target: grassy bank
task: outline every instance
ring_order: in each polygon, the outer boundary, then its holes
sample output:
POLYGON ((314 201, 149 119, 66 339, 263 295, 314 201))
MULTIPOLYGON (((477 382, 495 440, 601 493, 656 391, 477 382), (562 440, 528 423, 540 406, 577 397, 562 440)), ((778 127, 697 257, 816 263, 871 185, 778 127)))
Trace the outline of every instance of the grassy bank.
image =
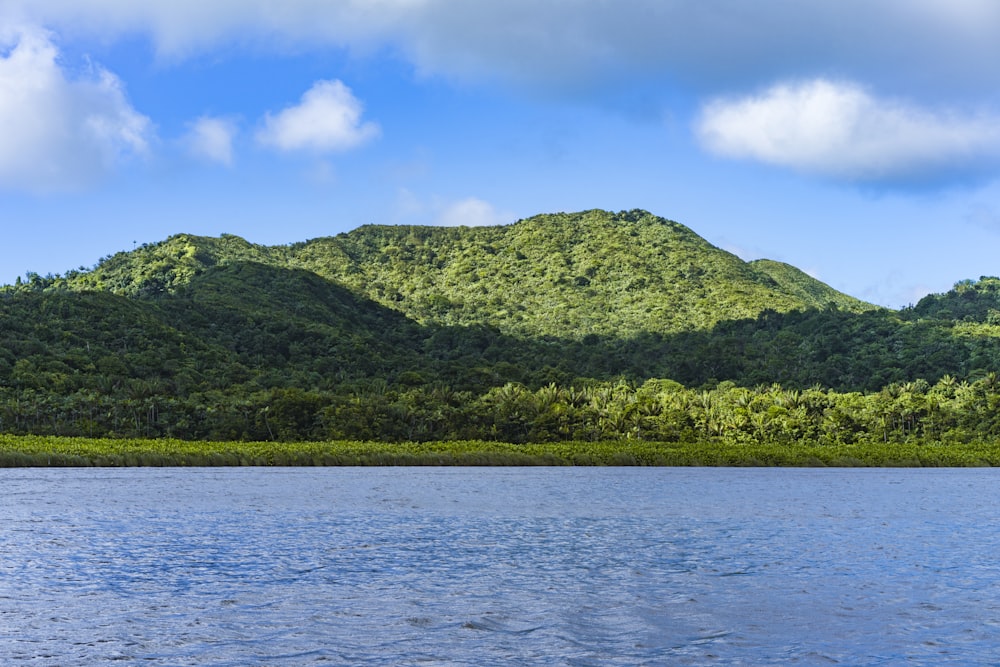
POLYGON ((456 465, 467 466, 525 466, 529 465, 574 466, 774 466, 895 467, 1000 466, 1000 444, 949 444, 783 445, 763 444, 618 442, 523 444, 475 441, 413 443, 389 443, 349 441, 276 443, 272 442, 198 442, 175 440, 101 439, 0 435, 0 467, 99 466, 338 466, 456 465))

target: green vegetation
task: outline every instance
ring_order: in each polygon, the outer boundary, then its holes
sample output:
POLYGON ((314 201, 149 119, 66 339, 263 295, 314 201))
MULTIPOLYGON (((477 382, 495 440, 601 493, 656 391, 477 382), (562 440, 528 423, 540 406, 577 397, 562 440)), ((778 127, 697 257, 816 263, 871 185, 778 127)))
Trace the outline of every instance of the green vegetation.
POLYGON ((737 444, 714 441, 688 443, 572 442, 521 445, 487 441, 458 441, 415 443, 388 443, 349 441, 288 443, 254 442, 197 442, 176 440, 98 439, 0 435, 0 467, 161 466, 388 466, 411 465, 450 466, 735 466, 834 467, 940 467, 995 466, 1000 464, 1000 445, 857 445, 821 446, 800 443, 780 446, 760 443, 737 444))
POLYGON ((748 263, 707 243, 686 227, 641 211, 542 215, 501 228, 364 227, 339 236, 279 247, 257 246, 232 235, 210 238, 182 235, 106 258, 93 268, 45 278, 35 274, 0 290, 0 434, 261 442, 383 441, 396 443, 502 441, 516 444, 626 441, 632 446, 708 443, 713 447, 855 447, 967 446, 1000 439, 1000 278, 965 281, 900 312, 880 309, 839 293, 789 265, 763 260, 748 263))
POLYGON ((779 263, 748 263, 707 243, 685 226, 641 211, 620 212, 591 211, 537 216, 506 227, 456 228, 368 225, 342 235, 278 248, 258 247, 230 234, 218 239, 179 235, 157 244, 109 257, 92 271, 50 281, 53 287, 106 290, 133 298, 182 293, 202 273, 215 266, 254 263, 282 269, 304 269, 423 325, 492 327, 505 334, 521 337, 551 336, 578 339, 589 335, 624 338, 651 331, 666 333, 708 328, 723 320, 753 317, 768 309, 783 312, 796 309, 838 307, 857 313, 874 307, 837 292, 802 273, 779 263))

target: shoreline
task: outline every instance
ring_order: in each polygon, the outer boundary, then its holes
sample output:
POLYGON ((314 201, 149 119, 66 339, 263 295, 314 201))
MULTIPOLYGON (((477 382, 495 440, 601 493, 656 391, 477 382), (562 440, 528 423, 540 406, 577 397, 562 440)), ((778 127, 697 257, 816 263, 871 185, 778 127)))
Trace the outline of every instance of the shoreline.
POLYGON ((1000 443, 880 443, 824 445, 802 443, 780 444, 758 443, 740 444, 712 441, 682 443, 637 441, 593 442, 564 442, 519 444, 485 441, 385 442, 342 441, 316 442, 229 442, 158 439, 120 439, 0 434, 0 467, 155 467, 178 466, 201 467, 279 466, 625 466, 702 467, 1000 467, 1000 443))

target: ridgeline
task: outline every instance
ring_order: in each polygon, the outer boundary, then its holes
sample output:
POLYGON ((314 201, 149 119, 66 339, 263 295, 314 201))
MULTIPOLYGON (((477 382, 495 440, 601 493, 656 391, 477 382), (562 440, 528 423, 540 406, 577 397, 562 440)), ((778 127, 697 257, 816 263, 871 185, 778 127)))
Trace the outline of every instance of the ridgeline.
POLYGON ((424 440, 502 439, 511 442, 620 439, 849 443, 899 440, 968 441, 1000 436, 991 408, 1000 404, 1000 279, 967 280, 904 311, 884 310, 845 295, 785 264, 764 260, 746 262, 706 242, 685 226, 641 211, 540 215, 507 226, 476 228, 365 226, 337 236, 277 247, 258 246, 233 235, 211 238, 182 234, 102 259, 93 269, 46 277, 34 274, 0 290, 0 432, 16 434, 266 441, 341 439, 424 440))

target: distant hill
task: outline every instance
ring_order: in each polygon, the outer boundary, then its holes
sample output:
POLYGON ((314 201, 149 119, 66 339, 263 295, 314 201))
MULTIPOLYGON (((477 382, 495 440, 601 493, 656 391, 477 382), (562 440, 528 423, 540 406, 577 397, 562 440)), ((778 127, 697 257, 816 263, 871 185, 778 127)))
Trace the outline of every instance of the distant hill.
MULTIPOLYGON (((947 294, 928 297, 911 310, 889 311, 847 296, 787 264, 765 260, 747 262, 713 246, 685 226, 641 211, 587 211, 536 216, 507 226, 452 228, 368 225, 340 235, 283 246, 259 246, 231 234, 213 238, 183 234, 104 258, 92 270, 29 279, 0 289, 0 431, 179 435, 185 437, 385 437, 390 424, 392 437, 434 433, 435 420, 512 383, 531 389, 670 379, 689 387, 713 387, 724 381, 747 387, 780 383, 788 388, 828 387, 841 391, 874 391, 894 383, 950 377, 975 379, 1000 367, 1000 280, 965 281, 947 294), (390 407, 406 396, 408 410, 423 409, 421 426, 390 407), (365 412, 382 401, 383 412, 365 412)), ((510 419, 530 418, 515 411, 510 419)))
POLYGON ((757 271, 768 276, 779 286, 782 291, 798 298, 810 305, 807 307, 824 308, 831 307, 852 312, 860 312, 874 307, 842 293, 788 264, 771 260, 762 259, 750 262, 750 266, 757 271))
POLYGON ((133 297, 149 297, 176 292, 209 267, 249 261, 280 268, 304 269, 424 324, 492 326, 507 334, 581 337, 591 334, 623 337, 642 332, 666 333, 708 328, 723 320, 753 317, 765 310, 780 311, 834 307, 855 313, 875 307, 838 292, 788 265, 763 261, 748 263, 715 247, 683 225, 640 211, 620 212, 588 211, 580 213, 536 216, 505 227, 456 228, 368 225, 344 234, 283 247, 259 247, 232 235, 217 239, 184 235, 106 259, 92 271, 72 276, 65 284, 69 289, 98 289, 133 297))

